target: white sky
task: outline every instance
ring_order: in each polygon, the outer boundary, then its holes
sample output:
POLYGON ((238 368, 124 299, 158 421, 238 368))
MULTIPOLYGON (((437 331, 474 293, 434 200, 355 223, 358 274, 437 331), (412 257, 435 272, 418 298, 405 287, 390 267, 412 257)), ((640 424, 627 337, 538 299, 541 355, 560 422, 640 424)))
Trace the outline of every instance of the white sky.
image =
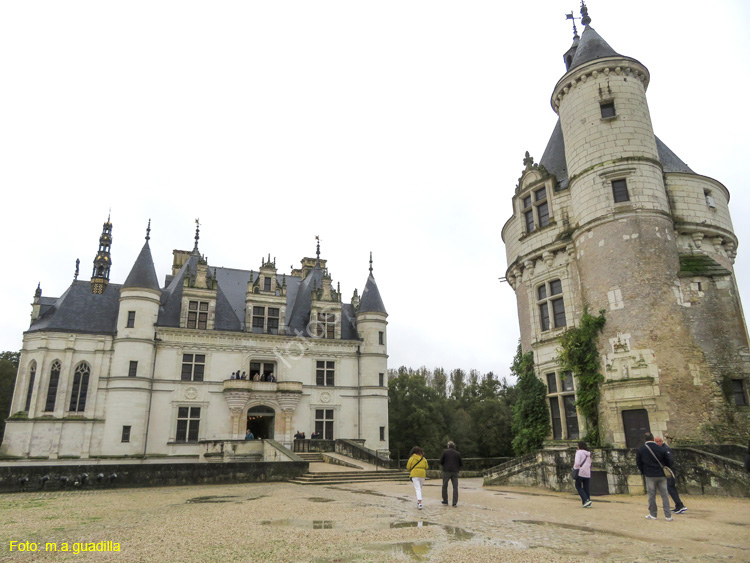
MULTIPOLYGON (((151 0, 124 2, 5 2, 0 5, 0 176, 4 203, 0 230, 6 271, 0 279, 0 350, 19 350, 38 281, 45 296, 60 296, 72 281, 76 258, 81 258, 81 279, 89 279, 101 227, 111 207, 114 229, 112 283, 123 283, 142 245, 148 218, 152 219, 151 247, 160 281, 170 270, 172 248, 192 249, 195 217, 202 222, 200 248, 212 265, 256 270, 269 252, 284 273, 315 251, 315 234, 322 239, 322 255, 347 299, 367 281, 369 251, 373 251, 375 276, 389 315, 389 366, 464 368, 506 375, 519 338, 513 289, 497 280, 505 274, 505 254, 499 232, 511 213, 511 201, 526 149, 539 161, 557 119, 548 100, 564 69, 562 56, 572 42, 572 29, 564 14, 579 7, 575 0, 528 1, 524 3, 423 1, 162 2, 151 0)), ((750 5, 740 1, 589 1, 593 26, 617 52, 639 59, 652 72, 648 98, 656 134, 696 172, 720 180, 732 193, 730 208, 740 243, 735 267, 745 303, 750 303, 750 232, 747 166, 750 124, 745 99, 750 89, 750 5)))

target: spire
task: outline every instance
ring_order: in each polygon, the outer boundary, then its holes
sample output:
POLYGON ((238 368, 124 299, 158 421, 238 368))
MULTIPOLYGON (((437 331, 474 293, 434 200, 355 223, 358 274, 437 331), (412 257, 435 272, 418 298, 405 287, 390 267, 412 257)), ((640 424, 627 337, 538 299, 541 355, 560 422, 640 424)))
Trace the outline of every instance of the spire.
POLYGON ((372 272, 372 253, 370 253, 370 272, 358 306, 357 313, 370 312, 382 313, 387 315, 386 311, 372 272))
POLYGON ((110 252, 112 241, 112 225, 109 214, 107 221, 104 223, 102 233, 100 237, 98 250, 94 262, 91 283, 93 293, 102 294, 109 282, 110 269, 112 264, 110 252))
POLYGON ((588 10, 585 4, 584 0, 581 0, 581 7, 580 12, 582 17, 581 18, 581 22, 584 26, 588 26, 590 24, 591 20, 591 19, 588 14, 588 10))
POLYGON ((141 288, 158 290, 160 289, 149 245, 150 233, 150 219, 145 243, 130 272, 123 285, 123 289, 130 288, 141 288))
POLYGON ((316 253, 317 259, 319 262, 320 258, 320 239, 318 235, 315 236, 317 242, 316 247, 316 253))
POLYGON ((566 70, 570 69, 572 62, 579 44, 579 37, 575 23, 575 20, 581 18, 575 18, 573 10, 568 14, 566 14, 566 19, 572 20, 573 24, 573 42, 571 46, 568 51, 564 55, 564 61, 566 66, 566 70))
POLYGON ((373 271, 373 266, 372 251, 370 251, 369 270, 371 276, 373 271))
POLYGON ((195 254, 200 254, 198 247, 199 236, 200 232, 200 225, 199 220, 197 217, 195 220, 196 225, 195 242, 193 252, 195 254))
POLYGON ((74 280, 77 280, 79 273, 80 261, 81 260, 77 258, 76 260, 76 264, 74 276, 74 280))
POLYGON ((149 217, 145 240, 148 242, 150 239, 150 233, 151 229, 150 224, 151 224, 151 220, 149 217))

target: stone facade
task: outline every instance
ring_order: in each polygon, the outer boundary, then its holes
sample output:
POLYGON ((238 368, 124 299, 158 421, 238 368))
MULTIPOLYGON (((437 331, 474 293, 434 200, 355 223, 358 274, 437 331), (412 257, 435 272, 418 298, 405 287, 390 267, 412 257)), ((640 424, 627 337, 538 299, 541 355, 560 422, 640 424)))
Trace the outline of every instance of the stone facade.
POLYGON ((643 63, 615 52, 588 24, 566 55, 567 70, 552 91, 551 106, 560 118, 539 164, 527 154, 513 201, 513 215, 502 229, 508 264, 506 278, 516 293, 523 351, 533 351, 537 373, 548 386, 554 439, 577 439, 585 434, 587 421, 575 410, 575 377, 560 372, 557 362, 559 336, 569 327, 577 326, 584 311, 605 311, 606 323, 597 343, 604 377, 599 426, 605 443, 631 447, 646 430, 670 437, 673 443, 747 442, 750 432, 748 337, 733 270, 738 242, 733 230, 729 210, 729 192, 721 183, 695 173, 654 135, 645 93, 651 76, 643 63))
POLYGON ((91 283, 77 279, 60 298, 46 298, 37 287, 30 328, 24 335, 17 380, 1 453, 19 458, 72 459, 163 456, 189 458, 203 456, 216 441, 242 439, 249 428, 257 438, 273 439, 289 447, 297 430, 305 432, 308 439, 315 430, 325 439, 356 439, 372 450, 388 449, 387 344, 387 315, 371 270, 361 297, 355 289, 351 303, 344 303, 321 257, 303 258, 301 267, 287 275, 279 273, 269 255, 257 271, 211 267, 198 249, 198 229, 194 251, 174 251, 172 268, 163 285, 159 285, 147 240, 124 285, 109 283, 109 270, 97 266, 110 264, 111 222, 106 221, 91 283))

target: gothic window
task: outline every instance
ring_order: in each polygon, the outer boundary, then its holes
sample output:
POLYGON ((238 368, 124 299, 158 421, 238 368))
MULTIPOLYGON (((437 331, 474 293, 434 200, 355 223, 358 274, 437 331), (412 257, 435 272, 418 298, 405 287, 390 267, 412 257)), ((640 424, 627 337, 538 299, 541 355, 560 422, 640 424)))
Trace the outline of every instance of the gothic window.
POLYGON ((89 384, 90 368, 88 364, 83 362, 77 366, 74 373, 71 397, 69 407, 69 411, 76 412, 83 412, 85 409, 88 385, 89 384))
POLYGON ((252 332, 259 334, 267 333, 268 334, 278 334, 279 329, 280 309, 276 307, 253 306, 252 328, 252 332))
POLYGON ((562 294, 562 285, 560 280, 553 280, 537 287, 537 298, 541 330, 546 331, 552 328, 558 328, 566 326, 566 320, 564 302, 562 294))
POLYGON ((250 379, 254 381, 257 374, 259 381, 269 381, 270 376, 275 374, 275 362, 250 361, 250 379))
POLYGON ((334 386, 334 378, 335 372, 334 365, 335 365, 334 361, 316 361, 316 385, 321 386, 334 386))
POLYGON ((201 407, 196 407, 180 406, 178 409, 177 424, 175 440, 178 442, 197 442, 199 434, 200 415, 201 407))
POLYGON ((548 392, 548 398, 552 423, 553 439, 564 439, 573 440, 579 438, 579 431, 578 420, 575 403, 576 399, 573 376, 572 372, 567 371, 560 373, 546 373, 548 392))
POLYGON ((37 366, 36 362, 32 361, 29 367, 29 381, 27 391, 25 407, 24 411, 28 412, 30 409, 33 390, 34 385, 37 366))
POLYGON ((50 375, 44 412, 53 412, 55 405, 57 392, 61 370, 61 363, 56 359, 52 364, 50 370, 50 375))
POLYGON ((334 419, 334 413, 333 409, 316 409, 315 414, 315 430, 319 437, 323 439, 332 440, 334 439, 333 429, 334 419))
POLYGON ((204 381, 205 361, 206 356, 202 354, 183 354, 182 364, 181 379, 183 381, 204 381))
POLYGON ((127 321, 126 328, 134 328, 135 319, 136 313, 135 311, 129 311, 127 321))
POLYGON ((209 303, 205 301, 189 301, 188 306, 187 328, 207 329, 208 317, 209 303))
POLYGON ((137 373, 137 369, 138 363, 137 361, 130 361, 129 364, 128 377, 136 377, 137 373))
POLYGON ((546 227, 550 221, 549 207, 546 188, 545 186, 536 190, 522 199, 522 210, 525 223, 526 233, 530 233, 539 228, 546 227))
POLYGON ((629 201, 629 195, 627 187, 626 179, 621 179, 619 180, 613 180, 612 183, 613 198, 615 203, 625 202, 629 201))
POLYGON ((313 337, 331 339, 335 338, 335 330, 337 319, 336 315, 332 313, 312 313, 313 317, 313 326, 314 324, 313 337))

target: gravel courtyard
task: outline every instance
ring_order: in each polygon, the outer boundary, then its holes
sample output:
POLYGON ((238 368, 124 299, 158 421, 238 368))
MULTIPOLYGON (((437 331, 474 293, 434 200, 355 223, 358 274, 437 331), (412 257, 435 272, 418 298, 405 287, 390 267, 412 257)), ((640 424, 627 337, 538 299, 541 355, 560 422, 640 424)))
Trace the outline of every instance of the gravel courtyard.
POLYGON ((684 495, 688 513, 674 516, 674 521, 646 521, 646 496, 597 496, 591 509, 582 509, 577 495, 516 487, 482 487, 480 479, 462 479, 458 508, 443 506, 440 501, 440 482, 429 479, 425 485, 425 508, 417 511, 412 485, 408 481, 322 486, 302 486, 284 483, 26 493, 0 496, 0 561, 217 561, 299 562, 414 561, 478 562, 485 561, 585 562, 590 561, 750 561, 750 500, 684 495), (120 552, 60 552, 64 542, 72 550, 77 543, 118 542, 120 552), (37 543, 37 552, 10 550, 11 541, 37 543), (58 552, 44 552, 47 541, 57 543, 58 552))

